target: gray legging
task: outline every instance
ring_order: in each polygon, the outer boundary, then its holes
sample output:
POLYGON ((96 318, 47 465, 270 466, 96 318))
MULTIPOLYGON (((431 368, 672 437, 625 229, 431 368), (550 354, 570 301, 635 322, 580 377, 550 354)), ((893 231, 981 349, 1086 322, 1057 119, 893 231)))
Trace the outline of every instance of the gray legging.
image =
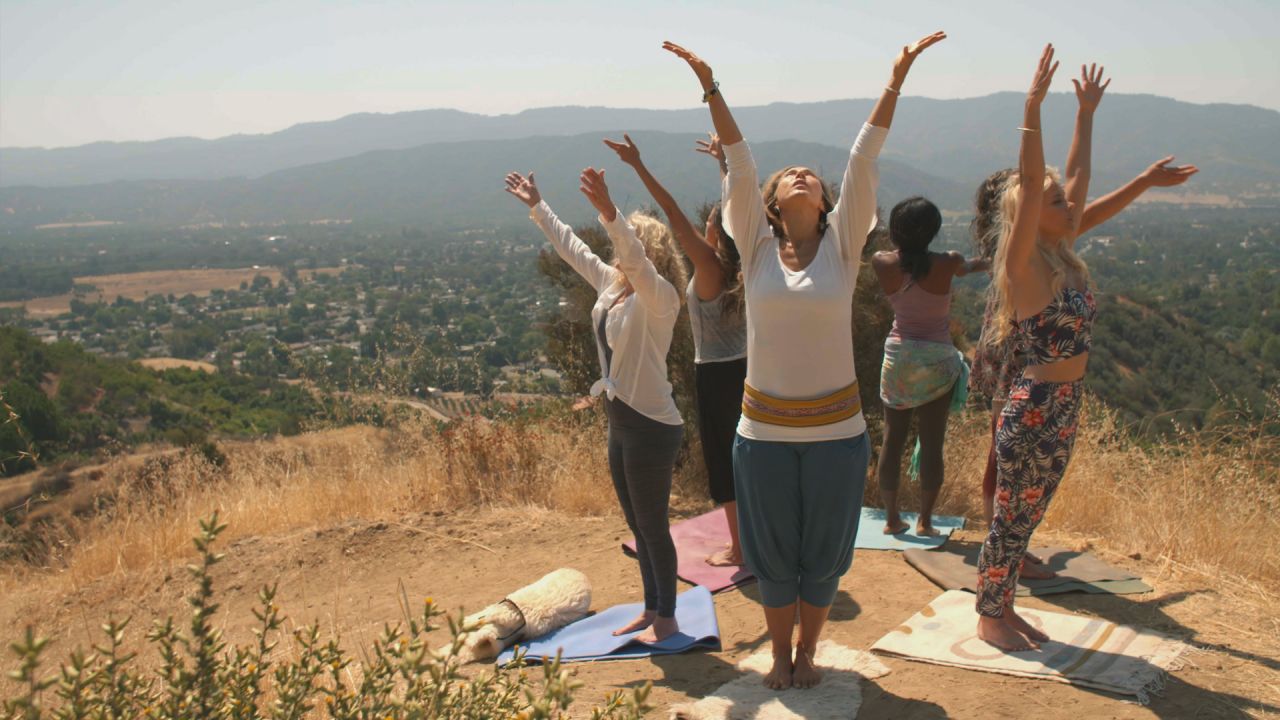
POLYGON ((628 525, 634 536, 643 585, 645 608, 663 617, 673 617, 675 611, 677 555, 669 530, 668 512, 673 471, 683 434, 683 427, 658 422, 642 415, 621 401, 605 399, 608 418, 608 456, 612 480, 628 525))

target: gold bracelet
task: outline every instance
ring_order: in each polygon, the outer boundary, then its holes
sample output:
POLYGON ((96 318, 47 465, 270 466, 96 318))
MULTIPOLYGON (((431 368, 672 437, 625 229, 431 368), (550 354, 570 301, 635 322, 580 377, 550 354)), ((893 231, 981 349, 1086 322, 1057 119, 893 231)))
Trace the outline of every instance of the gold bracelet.
POLYGON ((1017 130, 1023 132, 1038 132, 1039 130, 1038 128, 1024 127, 1018 127, 1017 130))
POLYGON ((885 86, 884 91, 892 93, 896 95, 900 95, 900 91, 890 86, 885 86))

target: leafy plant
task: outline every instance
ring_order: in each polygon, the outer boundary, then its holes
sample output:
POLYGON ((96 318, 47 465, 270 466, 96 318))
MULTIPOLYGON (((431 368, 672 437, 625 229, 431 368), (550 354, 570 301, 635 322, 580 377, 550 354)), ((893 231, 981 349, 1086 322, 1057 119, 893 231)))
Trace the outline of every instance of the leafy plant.
MULTIPOLYGON (((281 660, 276 653, 285 620, 275 602, 276 586, 261 588, 252 645, 228 647, 213 619, 219 609, 210 571, 224 557, 212 548, 225 527, 215 514, 202 522, 194 541, 200 560, 187 568, 196 586, 188 601, 193 610, 188 628, 181 631, 172 617, 157 622, 145 638, 158 651, 159 663, 151 673, 134 665, 136 654, 123 651, 128 620, 112 620, 102 626, 106 641, 88 652, 74 649, 55 676, 42 676, 39 667, 48 642, 28 626, 22 639, 10 644, 19 666, 8 675, 19 687, 13 697, 3 702, 5 716, 14 720, 104 718, 279 720, 321 717, 345 720, 396 719, 563 718, 579 686, 557 659, 543 665, 540 683, 531 678, 520 655, 512 669, 465 673, 461 650, 468 631, 461 614, 447 618, 450 641, 436 648, 427 639, 445 613, 428 597, 414 613, 402 586, 400 599, 406 622, 385 626, 380 637, 356 661, 335 638, 322 642, 318 623, 294 630, 292 659, 281 660), (53 702, 43 702, 52 688, 53 702)), ((649 684, 628 693, 617 691, 591 713, 595 720, 640 718, 648 708, 649 684)))

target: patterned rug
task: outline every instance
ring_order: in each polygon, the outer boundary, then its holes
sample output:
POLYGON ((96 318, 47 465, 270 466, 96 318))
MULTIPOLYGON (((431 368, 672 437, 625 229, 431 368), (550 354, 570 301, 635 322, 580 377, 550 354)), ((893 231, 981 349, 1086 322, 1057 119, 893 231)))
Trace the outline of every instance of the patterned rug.
POLYGON ((1025 608, 1017 610, 1027 621, 1053 638, 1037 650, 1005 653, 976 638, 977 615, 974 606, 974 594, 951 589, 874 644, 871 650, 918 661, 1086 686, 1135 697, 1140 703, 1147 704, 1150 693, 1162 689, 1167 672, 1180 666, 1180 659, 1191 647, 1171 637, 1140 628, 1118 625, 1105 620, 1025 608))

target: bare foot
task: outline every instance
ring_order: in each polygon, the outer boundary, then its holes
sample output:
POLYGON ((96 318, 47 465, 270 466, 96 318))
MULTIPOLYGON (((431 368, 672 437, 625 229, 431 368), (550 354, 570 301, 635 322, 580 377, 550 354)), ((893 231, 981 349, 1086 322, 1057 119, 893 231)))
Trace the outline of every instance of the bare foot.
POLYGON ((726 566, 739 566, 743 564, 743 559, 740 552, 735 554, 732 548, 726 548, 706 557, 705 561, 708 565, 721 567, 726 566))
POLYGON ((921 536, 926 537, 932 537, 940 535, 941 533, 931 525, 931 521, 922 517, 917 524, 916 533, 921 536))
POLYGON ((636 636, 635 640, 644 643, 656 643, 661 641, 675 633, 679 630, 678 624, 674 617, 666 618, 658 616, 652 620, 652 624, 643 632, 636 636))
POLYGON ((1018 632, 1024 635, 1033 642, 1048 642, 1050 639, 1048 635, 1042 631, 1034 627, 1023 618, 1015 612, 1014 608, 1010 606, 1005 608, 1004 614, 1003 618, 1009 626, 1018 632))
POLYGON ((977 628, 977 637, 992 646, 1006 652, 1014 652, 1037 649, 1039 646, 1016 630, 1007 623, 1005 618, 994 618, 980 615, 977 628))
POLYGON ((888 519, 884 528, 884 534, 894 535, 906 532, 909 528, 909 524, 902 520, 897 516, 888 519))
POLYGON ((793 671, 793 687, 805 689, 812 688, 821 682, 823 675, 821 671, 816 668, 813 657, 806 649, 801 646, 797 645, 795 655, 793 671))
POLYGON ((646 610, 643 612, 632 621, 626 625, 612 632, 613 636, 617 636, 627 634, 646 628, 653 624, 656 617, 656 612, 646 610))
POLYGON ((789 653, 785 655, 774 654, 773 658, 774 662, 772 668, 763 680, 763 684, 767 687, 774 690, 782 690, 792 687, 793 681, 793 674, 792 659, 789 653))
POLYGON ((1020 579, 1048 579, 1057 577, 1056 572, 1052 571, 1041 562, 1033 563, 1029 554, 1023 560, 1019 574, 1020 579))

